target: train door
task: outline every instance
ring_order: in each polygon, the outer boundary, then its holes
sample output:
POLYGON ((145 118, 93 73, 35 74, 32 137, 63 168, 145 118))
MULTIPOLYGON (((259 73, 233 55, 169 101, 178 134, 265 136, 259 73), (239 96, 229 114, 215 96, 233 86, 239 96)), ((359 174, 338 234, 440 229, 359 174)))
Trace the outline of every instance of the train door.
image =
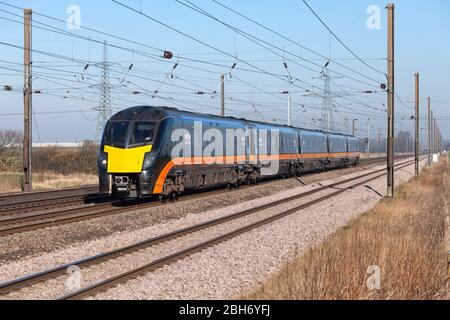
POLYGON ((303 134, 300 130, 298 133, 298 147, 299 145, 298 151, 299 155, 299 159, 301 159, 300 155, 304 153, 303 146, 303 134))
POLYGON ((298 130, 293 132, 294 136, 294 159, 297 164, 299 163, 300 159, 300 138, 298 130))
POLYGON ((259 147, 258 140, 258 135, 257 128, 253 126, 249 126, 248 141, 249 141, 248 145, 249 159, 249 163, 252 164, 257 164, 258 162, 259 147))

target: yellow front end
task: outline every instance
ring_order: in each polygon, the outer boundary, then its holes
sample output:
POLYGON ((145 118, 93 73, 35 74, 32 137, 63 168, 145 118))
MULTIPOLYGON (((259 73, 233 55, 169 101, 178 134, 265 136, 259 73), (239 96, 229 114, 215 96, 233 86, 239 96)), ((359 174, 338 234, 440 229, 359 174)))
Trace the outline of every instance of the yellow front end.
POLYGON ((109 174, 117 174, 136 173, 140 173, 142 170, 145 154, 152 151, 152 145, 148 145, 150 146, 145 146, 136 148, 124 149, 107 146, 104 147, 104 152, 108 155, 108 159, 107 170, 109 174))

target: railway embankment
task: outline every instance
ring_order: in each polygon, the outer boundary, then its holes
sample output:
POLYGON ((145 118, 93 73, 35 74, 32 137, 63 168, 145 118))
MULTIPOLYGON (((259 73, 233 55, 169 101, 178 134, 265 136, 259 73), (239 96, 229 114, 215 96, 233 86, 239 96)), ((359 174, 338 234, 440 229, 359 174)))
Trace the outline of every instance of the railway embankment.
POLYGON ((450 200, 450 167, 447 157, 442 157, 439 163, 430 169, 424 170, 419 177, 399 186, 394 200, 384 199, 372 209, 340 229, 321 245, 312 248, 283 268, 262 285, 244 297, 251 299, 441 299, 448 299, 448 281, 450 273, 448 255, 450 229, 446 224, 449 220, 448 198, 450 200))

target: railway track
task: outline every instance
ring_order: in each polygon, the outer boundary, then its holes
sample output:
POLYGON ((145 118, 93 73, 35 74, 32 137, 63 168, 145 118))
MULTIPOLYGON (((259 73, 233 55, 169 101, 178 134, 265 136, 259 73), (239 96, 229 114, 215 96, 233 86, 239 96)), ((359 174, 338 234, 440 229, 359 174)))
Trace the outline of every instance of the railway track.
MULTIPOLYGON (((160 206, 165 204, 158 201, 146 202, 143 200, 125 202, 115 201, 78 208, 66 209, 54 212, 38 214, 23 217, 0 220, 0 237, 51 227, 103 217, 141 209, 147 209, 160 206)), ((182 196, 176 201, 184 201, 216 195, 224 192, 223 189, 209 191, 182 196)), ((250 186, 242 186, 242 189, 248 188, 250 186)))
POLYGON ((17 202, 10 204, 6 204, 0 205, 0 217, 30 213, 31 212, 44 211, 58 208, 74 206, 78 205, 89 204, 107 201, 111 199, 109 196, 105 196, 92 193, 92 194, 73 196, 69 195, 56 198, 44 199, 32 200, 24 202, 17 202))
POLYGON ((60 196, 71 195, 82 195, 96 193, 98 192, 98 185, 89 185, 85 186, 55 190, 49 190, 29 192, 17 193, 0 193, 0 203, 6 203, 26 201, 31 199, 41 199, 56 198, 60 196))
POLYGON ((0 217, 5 215, 25 213, 36 211, 48 210, 50 209, 75 205, 101 200, 107 197, 98 195, 98 186, 87 186, 85 187, 48 191, 39 191, 39 192, 3 195, 0 195, 0 217))
MULTIPOLYGON (((158 269, 179 260, 259 227, 277 220, 341 194, 349 190, 385 176, 384 169, 364 174, 332 184, 319 187, 312 190, 267 204, 242 211, 196 225, 184 228, 122 248, 41 272, 29 275, 0 285, 0 294, 4 295, 32 285, 39 284, 51 279, 57 279, 61 290, 59 299, 65 300, 86 298, 108 289, 118 284, 141 275, 158 269), (146 250, 150 250, 155 247, 173 242, 184 244, 187 241, 180 241, 184 236, 200 233, 205 230, 236 222, 240 222, 233 228, 225 231, 209 239, 190 244, 174 252, 168 252, 162 256, 131 270, 124 272, 119 268, 120 272, 113 276, 100 282, 92 281, 90 285, 69 294, 64 294, 67 290, 65 286, 66 274, 69 267, 78 267, 87 270, 91 267, 98 266, 103 263, 109 263, 118 264, 121 257, 129 262, 129 255, 142 254, 146 259, 149 254, 146 250), (249 223, 242 223, 241 220, 255 217, 268 209, 275 209, 280 206, 293 203, 289 209, 277 210, 275 214, 264 215, 249 223), (295 204, 294 202, 306 198, 306 202, 295 204), (307 198, 315 195, 319 196, 313 199, 307 198)), ((396 170, 400 170, 414 163, 413 161, 408 161, 398 165, 396 170)))
MULTIPOLYGON (((36 230, 103 217, 114 215, 139 209, 146 209, 161 206, 161 202, 157 201, 147 202, 149 200, 124 202, 115 201, 109 197, 94 195, 86 196, 66 196, 52 199, 34 200, 27 202, 14 204, 14 207, 7 206, 3 208, 0 205, 0 237, 36 230), (71 205, 80 204, 81 200, 86 205, 82 207, 66 208, 71 205), (61 210, 49 212, 42 212, 54 208, 65 208, 61 210), (23 216, 21 215, 38 210, 40 213, 23 216)), ((209 191, 181 196, 177 201, 184 201, 216 195, 224 192, 223 189, 218 189, 209 191)), ((385 158, 373 158, 362 161, 361 165, 367 165, 377 163, 385 160, 385 158)), ((408 156, 400 156, 397 160, 403 159, 408 156)), ((241 186, 242 190, 250 186, 241 186)))

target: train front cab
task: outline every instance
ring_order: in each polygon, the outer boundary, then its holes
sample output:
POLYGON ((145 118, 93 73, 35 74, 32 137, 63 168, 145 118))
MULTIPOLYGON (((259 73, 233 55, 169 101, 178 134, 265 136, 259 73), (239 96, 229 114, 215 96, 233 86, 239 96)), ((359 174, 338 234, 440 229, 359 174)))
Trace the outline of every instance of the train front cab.
POLYGON ((115 197, 122 198, 133 198, 144 197, 152 195, 154 187, 156 183, 157 171, 157 162, 159 151, 158 134, 160 125, 159 121, 143 120, 110 120, 106 126, 99 154, 99 172, 100 194, 110 194, 115 197))

